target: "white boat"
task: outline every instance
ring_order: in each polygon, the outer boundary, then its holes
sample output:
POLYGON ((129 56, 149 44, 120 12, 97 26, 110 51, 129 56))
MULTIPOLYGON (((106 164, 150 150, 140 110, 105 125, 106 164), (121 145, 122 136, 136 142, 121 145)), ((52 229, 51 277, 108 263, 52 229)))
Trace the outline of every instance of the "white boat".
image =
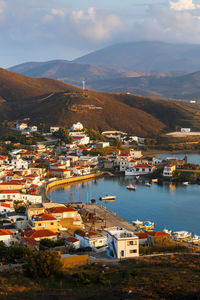
POLYGON ((199 236, 195 234, 196 235, 194 235, 190 238, 188 240, 189 243, 194 243, 199 244, 200 242, 200 236, 199 236))
POLYGON ((100 197, 100 200, 108 201, 111 200, 115 200, 116 198, 116 196, 110 195, 106 195, 102 197, 100 197))
POLYGON ((144 184, 148 187, 151 187, 151 184, 147 182, 147 183, 144 184))
POLYGON ((137 219, 138 220, 132 221, 133 225, 134 225, 138 226, 143 224, 144 222, 145 221, 141 221, 137 219))
POLYGON ((163 232, 164 232, 170 235, 172 234, 172 230, 167 230, 169 229, 164 228, 163 232))
POLYGON ((136 190, 136 186, 132 184, 130 184, 126 186, 127 189, 132 190, 136 190))
POLYGON ((191 238, 191 233, 190 233, 187 231, 175 231, 177 232, 173 232, 173 235, 172 233, 174 239, 177 240, 186 240, 190 238, 191 238))
POLYGON ((190 183, 188 182, 183 182, 183 185, 188 185, 190 183))

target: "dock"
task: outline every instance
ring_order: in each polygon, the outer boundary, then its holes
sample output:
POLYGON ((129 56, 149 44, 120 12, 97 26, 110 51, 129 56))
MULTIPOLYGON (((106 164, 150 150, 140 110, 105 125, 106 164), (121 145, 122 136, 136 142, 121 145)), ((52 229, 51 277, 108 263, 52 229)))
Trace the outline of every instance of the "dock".
MULTIPOLYGON (((115 226, 129 230, 133 231, 137 230, 135 229, 137 228, 130 223, 113 212, 108 209, 102 205, 97 203, 93 203, 95 204, 86 204, 86 210, 90 213, 94 213, 100 218, 104 220, 104 226, 107 227, 111 227, 115 226)), ((95 226, 98 229, 101 225, 102 224, 96 223, 95 226)), ((88 225, 89 227, 89 224, 85 224, 88 225)))

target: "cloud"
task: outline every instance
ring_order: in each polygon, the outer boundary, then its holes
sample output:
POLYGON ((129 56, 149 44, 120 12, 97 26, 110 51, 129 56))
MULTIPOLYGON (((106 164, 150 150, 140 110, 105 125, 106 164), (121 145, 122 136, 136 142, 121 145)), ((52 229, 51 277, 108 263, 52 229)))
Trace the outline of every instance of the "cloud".
POLYGON ((200 8, 200 5, 196 4, 193 3, 193 0, 180 0, 176 2, 172 1, 168 2, 170 3, 170 7, 172 10, 179 11, 190 10, 194 10, 200 8))
POLYGON ((59 9, 57 9, 53 8, 52 10, 51 8, 51 14, 54 15, 60 16, 63 17, 65 16, 65 12, 63 10, 59 9))
POLYGON ((123 27, 122 23, 119 17, 113 14, 107 14, 106 12, 102 11, 96 11, 95 8, 91 7, 86 12, 82 10, 76 10, 72 11, 71 17, 71 21, 77 34, 93 42, 101 42, 107 40, 120 29, 124 28, 123 27))
POLYGON ((4 0, 0 0, 0 14, 4 14, 3 13, 6 7, 6 2, 4 0))

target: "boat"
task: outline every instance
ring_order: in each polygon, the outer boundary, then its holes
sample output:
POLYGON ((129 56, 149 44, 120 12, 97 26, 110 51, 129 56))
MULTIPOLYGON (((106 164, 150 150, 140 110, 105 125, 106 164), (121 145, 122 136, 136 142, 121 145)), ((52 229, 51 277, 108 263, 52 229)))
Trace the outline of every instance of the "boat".
POLYGON ((158 179, 152 179, 153 184, 154 183, 157 183, 158 181, 158 179))
POLYGON ((144 184, 148 187, 151 187, 151 184, 148 182, 147 182, 144 184))
POLYGON ((190 183, 188 182, 183 182, 183 185, 188 185, 190 183))
POLYGON ((102 197, 100 197, 100 200, 107 201, 111 200, 115 200, 116 198, 116 196, 110 195, 106 195, 102 197))
POLYGON ((164 228, 163 232, 164 232, 170 235, 171 237, 172 231, 173 230, 167 230, 169 229, 164 228))
POLYGON ((174 231, 172 235, 175 240, 182 241, 189 240, 187 239, 191 238, 191 233, 190 233, 187 231, 176 231, 175 233, 174 231))
POLYGON ((136 225, 136 229, 139 231, 152 231, 154 228, 154 222, 148 221, 143 221, 135 220, 137 221, 133 221, 133 225, 136 225))
POLYGON ((138 220, 132 221, 132 223, 133 225, 138 226, 143 224, 144 222, 145 221, 141 221, 137 219, 138 220))
POLYGON ((130 184, 126 186, 127 189, 132 190, 136 190, 136 186, 132 184, 130 184))
POLYGON ((189 244, 190 243, 199 244, 200 242, 200 236, 199 236, 195 234, 192 236, 190 236, 192 237, 188 239, 189 244))

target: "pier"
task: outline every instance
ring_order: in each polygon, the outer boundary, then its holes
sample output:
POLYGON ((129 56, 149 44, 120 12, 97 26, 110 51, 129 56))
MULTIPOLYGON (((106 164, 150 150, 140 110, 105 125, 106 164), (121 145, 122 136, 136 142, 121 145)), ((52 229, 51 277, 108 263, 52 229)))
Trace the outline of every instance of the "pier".
POLYGON ((104 220, 103 224, 98 222, 91 222, 88 224, 86 223, 87 226, 95 227, 97 229, 104 225, 104 227, 111 227, 115 226, 129 230, 133 231, 137 230, 135 229, 137 228, 130 223, 113 212, 108 209, 102 205, 97 203, 93 204, 86 204, 86 208, 87 212, 94 214, 96 214, 97 217, 103 220, 104 220))

